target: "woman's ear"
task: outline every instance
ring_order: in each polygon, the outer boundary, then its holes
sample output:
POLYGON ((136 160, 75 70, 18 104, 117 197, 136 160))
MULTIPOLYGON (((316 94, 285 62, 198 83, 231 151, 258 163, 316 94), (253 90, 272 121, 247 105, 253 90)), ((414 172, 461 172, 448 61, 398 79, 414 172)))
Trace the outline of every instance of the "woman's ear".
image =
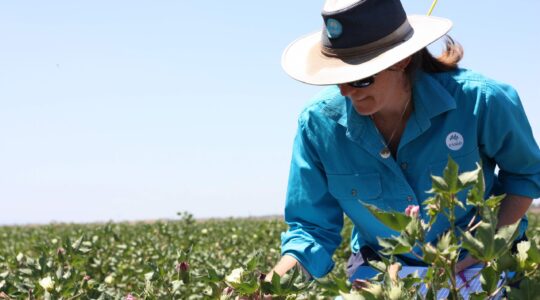
POLYGON ((406 58, 397 63, 393 66, 396 69, 398 69, 403 71, 408 66, 412 59, 412 56, 410 56, 406 58))

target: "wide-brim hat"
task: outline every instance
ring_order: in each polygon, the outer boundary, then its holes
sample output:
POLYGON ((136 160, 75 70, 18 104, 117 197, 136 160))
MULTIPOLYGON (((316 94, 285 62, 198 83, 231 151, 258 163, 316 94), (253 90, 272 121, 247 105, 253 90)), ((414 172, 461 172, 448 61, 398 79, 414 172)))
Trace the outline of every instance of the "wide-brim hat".
POLYGON ((282 57, 282 67, 291 77, 302 82, 315 85, 325 85, 346 83, 369 77, 389 67, 415 53, 442 37, 452 28, 452 22, 447 19, 437 17, 421 15, 411 15, 407 16, 399 0, 327 0, 322 12, 324 23, 323 29, 298 39, 289 45, 285 50, 282 57))

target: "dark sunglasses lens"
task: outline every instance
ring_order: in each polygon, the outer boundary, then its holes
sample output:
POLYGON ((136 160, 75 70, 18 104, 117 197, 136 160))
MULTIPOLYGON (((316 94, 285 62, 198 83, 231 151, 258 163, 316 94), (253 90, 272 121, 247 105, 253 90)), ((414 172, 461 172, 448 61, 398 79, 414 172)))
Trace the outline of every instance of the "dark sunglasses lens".
POLYGON ((351 86, 357 88, 363 88, 373 84, 374 80, 374 76, 370 76, 370 77, 356 81, 348 83, 351 86))

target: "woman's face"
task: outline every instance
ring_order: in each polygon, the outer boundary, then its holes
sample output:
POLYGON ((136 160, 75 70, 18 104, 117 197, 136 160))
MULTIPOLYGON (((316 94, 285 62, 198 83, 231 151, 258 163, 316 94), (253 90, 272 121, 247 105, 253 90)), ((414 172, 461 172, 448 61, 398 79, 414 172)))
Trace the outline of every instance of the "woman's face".
POLYGON ((402 111, 403 97, 410 97, 407 89, 406 78, 402 68, 397 68, 393 67, 382 71, 376 75, 372 84, 366 87, 360 88, 353 87, 348 84, 338 84, 339 88, 342 95, 349 98, 353 106, 358 113, 365 116, 380 113, 402 111))

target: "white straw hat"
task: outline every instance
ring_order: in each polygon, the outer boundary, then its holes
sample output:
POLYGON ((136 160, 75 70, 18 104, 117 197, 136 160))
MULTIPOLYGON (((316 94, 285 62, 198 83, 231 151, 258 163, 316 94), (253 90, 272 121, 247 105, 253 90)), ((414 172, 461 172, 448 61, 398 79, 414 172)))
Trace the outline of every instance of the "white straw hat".
POLYGON ((452 22, 447 19, 429 16, 417 15, 407 16, 399 0, 327 0, 322 11, 322 16, 325 24, 322 30, 300 38, 289 45, 285 50, 282 57, 282 67, 291 77, 302 82, 315 85, 322 85, 339 84, 354 81, 368 77, 377 73, 404 59, 432 43, 447 33, 452 26, 452 22))

